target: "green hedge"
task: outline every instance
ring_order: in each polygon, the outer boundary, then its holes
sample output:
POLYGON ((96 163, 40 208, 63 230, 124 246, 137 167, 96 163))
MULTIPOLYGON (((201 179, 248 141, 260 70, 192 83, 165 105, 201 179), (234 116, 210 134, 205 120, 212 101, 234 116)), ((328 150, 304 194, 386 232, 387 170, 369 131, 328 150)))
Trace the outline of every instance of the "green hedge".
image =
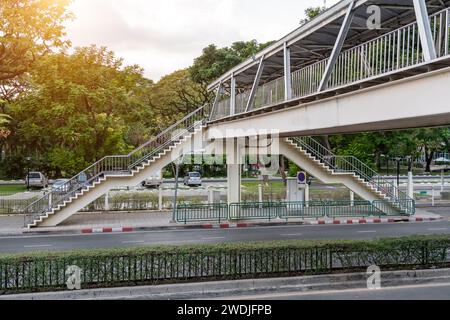
POLYGON ((362 270, 374 264, 384 269, 402 269, 414 267, 424 268, 429 267, 444 267, 449 262, 450 237, 421 237, 379 240, 373 241, 314 241, 272 242, 172 247, 151 247, 128 249, 81 251, 65 253, 41 253, 17 255, 0 255, 0 292, 4 293, 41 291, 65 289, 67 278, 65 271, 68 266, 76 265, 82 269, 82 278, 83 288, 186 282, 191 281, 217 280, 299 275, 362 270))

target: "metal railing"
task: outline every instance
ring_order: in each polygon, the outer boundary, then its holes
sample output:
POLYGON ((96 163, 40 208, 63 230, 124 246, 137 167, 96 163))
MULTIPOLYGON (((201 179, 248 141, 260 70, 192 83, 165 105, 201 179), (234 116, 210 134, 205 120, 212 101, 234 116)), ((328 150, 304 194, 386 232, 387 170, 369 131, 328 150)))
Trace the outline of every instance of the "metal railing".
POLYGON ((228 205, 220 203, 221 204, 182 204, 177 206, 176 219, 178 223, 182 223, 186 224, 190 222, 215 221, 219 223, 228 219, 228 205))
POLYGON ((108 156, 95 163, 72 178, 58 189, 61 191, 52 191, 42 197, 28 206, 24 211, 26 215, 24 220, 25 226, 33 223, 41 216, 50 211, 64 205, 68 201, 77 195, 99 183, 109 175, 128 175, 153 159, 176 142, 206 123, 209 116, 210 108, 209 104, 199 108, 165 130, 157 136, 133 151, 129 155, 108 156))
POLYGON ((412 215, 416 212, 413 210, 414 204, 414 200, 409 197, 390 181, 380 176, 374 170, 358 159, 354 157, 344 157, 335 155, 316 140, 310 137, 299 137, 290 139, 306 152, 337 173, 352 173, 363 180, 376 190, 386 196, 387 200, 393 208, 401 213, 409 215, 412 215))
MULTIPOLYGON (((396 30, 387 33, 350 49, 344 51, 339 55, 326 88, 333 89, 350 85, 365 80, 405 69, 423 63, 424 59, 417 22, 413 22, 396 30)), ((297 99, 317 94, 322 77, 329 59, 329 58, 313 63, 301 69, 294 71, 291 75, 292 99, 297 99)), ((434 41, 438 58, 449 55, 450 45, 450 7, 434 14, 429 17, 434 41)), ((259 86, 256 93, 253 109, 258 109, 285 102, 284 77, 280 77, 268 83, 259 86)), ((222 99, 220 112, 215 112, 210 119, 217 120, 230 116, 230 97, 222 99)), ((236 96, 236 114, 245 113, 247 109, 240 106, 246 105, 250 93, 250 89, 236 96)))
POLYGON ((291 219, 348 218, 356 217, 360 218, 369 217, 382 217, 399 215, 398 210, 394 210, 390 204, 382 201, 310 201, 306 202, 302 201, 296 202, 278 201, 280 202, 251 202, 233 203, 229 205, 223 204, 186 204, 178 206, 177 211, 177 222, 186 224, 196 222, 213 222, 234 221, 259 220, 268 220, 270 221, 278 219, 287 220, 291 219))

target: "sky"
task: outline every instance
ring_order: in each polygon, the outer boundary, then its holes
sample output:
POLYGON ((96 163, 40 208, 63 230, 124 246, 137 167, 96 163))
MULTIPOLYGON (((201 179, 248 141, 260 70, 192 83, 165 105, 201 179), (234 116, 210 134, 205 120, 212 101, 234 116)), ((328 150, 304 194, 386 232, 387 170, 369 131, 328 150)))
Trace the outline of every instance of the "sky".
MULTIPOLYGON (((145 69, 145 76, 156 81, 163 76, 177 70, 190 66, 195 58, 201 54, 203 48, 213 43, 220 47, 227 46, 237 41, 246 41, 254 39, 263 42, 279 39, 299 26, 300 20, 304 18, 304 12, 307 7, 323 5, 324 0, 161 0, 73 0, 70 10, 75 14, 75 19, 66 24, 68 36, 74 46, 87 46, 93 44, 107 47, 115 52, 118 57, 124 58, 126 64, 138 64, 145 69)), ((339 0, 327 0, 327 6, 335 4, 339 0)))

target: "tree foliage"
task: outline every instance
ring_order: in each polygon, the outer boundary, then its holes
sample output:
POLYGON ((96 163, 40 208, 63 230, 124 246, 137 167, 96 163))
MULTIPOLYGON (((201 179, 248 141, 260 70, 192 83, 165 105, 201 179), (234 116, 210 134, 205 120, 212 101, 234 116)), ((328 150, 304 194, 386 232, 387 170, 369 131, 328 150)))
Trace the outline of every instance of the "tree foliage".
POLYGON ((136 66, 124 67, 121 59, 117 59, 108 49, 93 47, 79 48, 72 55, 62 54, 51 54, 39 60, 30 74, 30 89, 20 95, 10 108, 14 119, 14 143, 22 149, 16 151, 44 155, 44 161, 53 167, 66 172, 74 173, 106 155, 119 154, 129 151, 133 144, 130 138, 132 124, 143 122, 145 126, 150 126, 151 118, 150 110, 145 106, 143 98, 152 83, 144 78, 142 69, 136 66))
POLYGON ((0 3, 0 81, 4 81, 13 79, 27 72, 33 63, 41 56, 51 52, 55 48, 61 48, 67 46, 68 42, 63 40, 65 33, 63 24, 66 20, 71 18, 71 14, 67 12, 67 7, 72 0, 2 0, 0 3))
POLYGON ((203 49, 202 55, 195 59, 193 64, 190 69, 192 80, 197 83, 202 85, 206 85, 213 81, 226 72, 242 62, 256 54, 273 43, 274 42, 259 43, 255 40, 245 42, 235 42, 229 47, 219 48, 213 44, 203 49))

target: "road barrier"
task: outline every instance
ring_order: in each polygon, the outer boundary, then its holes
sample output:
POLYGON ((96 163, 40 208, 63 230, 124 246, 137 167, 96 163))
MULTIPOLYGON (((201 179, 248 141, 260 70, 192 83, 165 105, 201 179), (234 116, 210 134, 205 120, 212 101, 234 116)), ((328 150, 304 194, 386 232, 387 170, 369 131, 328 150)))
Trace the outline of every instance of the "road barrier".
POLYGON ((370 241, 303 241, 206 245, 171 247, 145 247, 129 249, 82 251, 63 253, 38 253, 26 255, 0 255, 0 294, 23 292, 48 291, 66 289, 75 275, 82 289, 118 286, 137 286, 149 284, 154 285, 165 283, 192 282, 264 278, 316 274, 326 274, 331 272, 366 271, 368 266, 377 265, 382 269, 403 270, 412 268, 445 267, 449 265, 450 239, 447 235, 441 237, 425 237, 390 239, 370 241), (69 270, 78 270, 78 274, 74 274, 69 270))

